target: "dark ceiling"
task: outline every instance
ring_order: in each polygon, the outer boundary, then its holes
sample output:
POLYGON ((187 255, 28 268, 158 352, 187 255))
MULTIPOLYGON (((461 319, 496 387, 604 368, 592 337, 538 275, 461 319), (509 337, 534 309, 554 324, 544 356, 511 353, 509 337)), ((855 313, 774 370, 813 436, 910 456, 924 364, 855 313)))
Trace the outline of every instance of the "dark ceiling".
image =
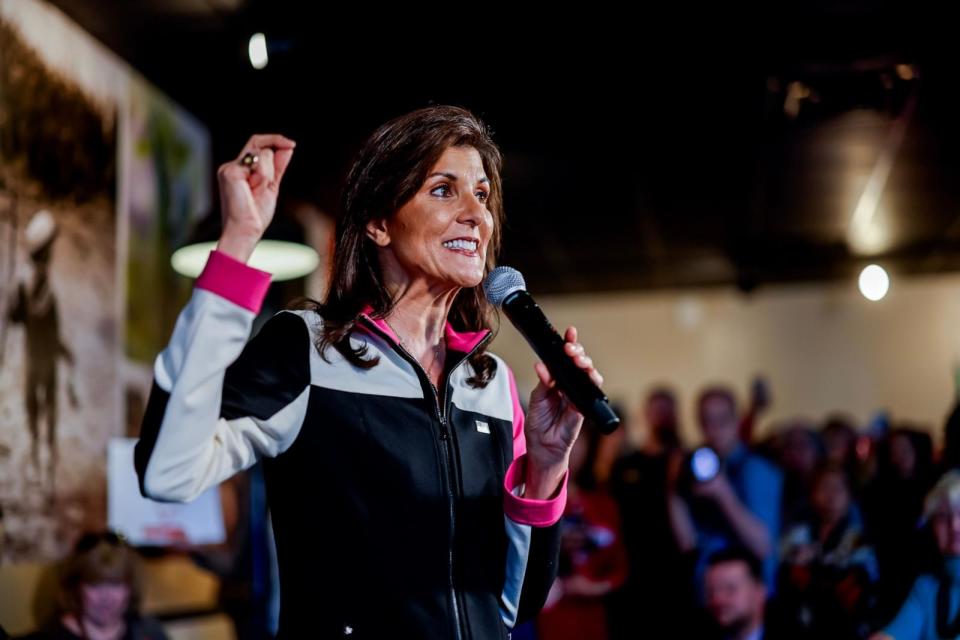
POLYGON ((251 132, 279 131, 298 141, 297 153, 285 180, 285 191, 334 211, 337 189, 351 155, 368 132, 387 119, 428 102, 461 104, 474 110, 490 124, 505 156, 504 181, 508 225, 501 261, 522 270, 533 292, 568 292, 734 283, 748 291, 768 283, 851 278, 867 262, 878 261, 895 274, 960 270, 960 94, 957 49, 933 35, 935 20, 918 6, 859 2, 807 3, 792 15, 699 16, 700 29, 690 28, 690 16, 572 15, 514 20, 483 4, 464 17, 443 6, 417 16, 416 28, 366 6, 336 17, 315 3, 235 0, 117 1, 57 0, 55 4, 211 127, 215 165, 235 156, 251 132), (266 32, 271 48, 270 65, 255 72, 246 60, 247 39, 254 31, 266 32))

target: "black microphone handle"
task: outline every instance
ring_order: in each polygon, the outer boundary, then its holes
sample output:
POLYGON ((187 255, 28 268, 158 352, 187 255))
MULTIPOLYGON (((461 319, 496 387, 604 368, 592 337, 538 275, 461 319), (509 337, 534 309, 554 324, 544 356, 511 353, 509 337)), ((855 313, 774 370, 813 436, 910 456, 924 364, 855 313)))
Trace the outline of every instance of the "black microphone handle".
POLYGON ((547 367, 559 387, 583 416, 592 422, 605 434, 613 432, 621 421, 609 404, 608 398, 583 369, 578 366, 564 349, 565 340, 557 332, 528 292, 521 289, 507 295, 500 307, 547 367))

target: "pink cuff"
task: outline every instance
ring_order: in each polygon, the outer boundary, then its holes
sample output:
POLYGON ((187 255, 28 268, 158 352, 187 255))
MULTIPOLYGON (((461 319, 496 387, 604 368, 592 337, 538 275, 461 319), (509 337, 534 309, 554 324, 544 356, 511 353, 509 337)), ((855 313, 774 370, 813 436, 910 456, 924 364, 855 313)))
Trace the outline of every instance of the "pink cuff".
POLYGON ((504 484, 504 508, 506 515, 516 522, 536 526, 549 526, 557 522, 563 514, 566 504, 569 469, 564 472, 558 488, 549 499, 537 499, 521 497, 514 494, 514 489, 524 482, 526 466, 527 454, 525 453, 512 461, 505 475, 504 484))
POLYGON ((196 281, 195 286, 215 293, 255 313, 259 313, 271 281, 272 274, 252 267, 241 261, 217 249, 212 249, 203 270, 196 281))

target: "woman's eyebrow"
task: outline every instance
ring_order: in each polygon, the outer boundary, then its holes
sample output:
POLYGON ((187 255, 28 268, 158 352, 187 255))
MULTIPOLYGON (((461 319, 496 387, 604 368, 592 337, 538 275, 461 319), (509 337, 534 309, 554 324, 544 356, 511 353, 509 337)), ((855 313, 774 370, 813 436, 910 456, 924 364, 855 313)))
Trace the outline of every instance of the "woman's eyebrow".
MULTIPOLYGON (((443 176, 453 181, 457 181, 458 177, 454 173, 446 172, 434 172, 426 177, 429 178, 436 176, 443 176)), ((485 175, 477 182, 485 182, 490 183, 489 179, 485 175)))

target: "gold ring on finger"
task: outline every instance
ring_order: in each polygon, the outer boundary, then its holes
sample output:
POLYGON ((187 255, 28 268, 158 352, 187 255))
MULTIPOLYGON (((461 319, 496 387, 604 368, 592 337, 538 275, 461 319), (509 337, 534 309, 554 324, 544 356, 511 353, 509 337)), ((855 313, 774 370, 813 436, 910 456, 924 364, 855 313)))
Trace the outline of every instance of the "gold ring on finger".
POLYGON ((254 170, 258 166, 259 162, 259 155, 252 152, 248 152, 241 158, 240 163, 249 169, 254 170))

